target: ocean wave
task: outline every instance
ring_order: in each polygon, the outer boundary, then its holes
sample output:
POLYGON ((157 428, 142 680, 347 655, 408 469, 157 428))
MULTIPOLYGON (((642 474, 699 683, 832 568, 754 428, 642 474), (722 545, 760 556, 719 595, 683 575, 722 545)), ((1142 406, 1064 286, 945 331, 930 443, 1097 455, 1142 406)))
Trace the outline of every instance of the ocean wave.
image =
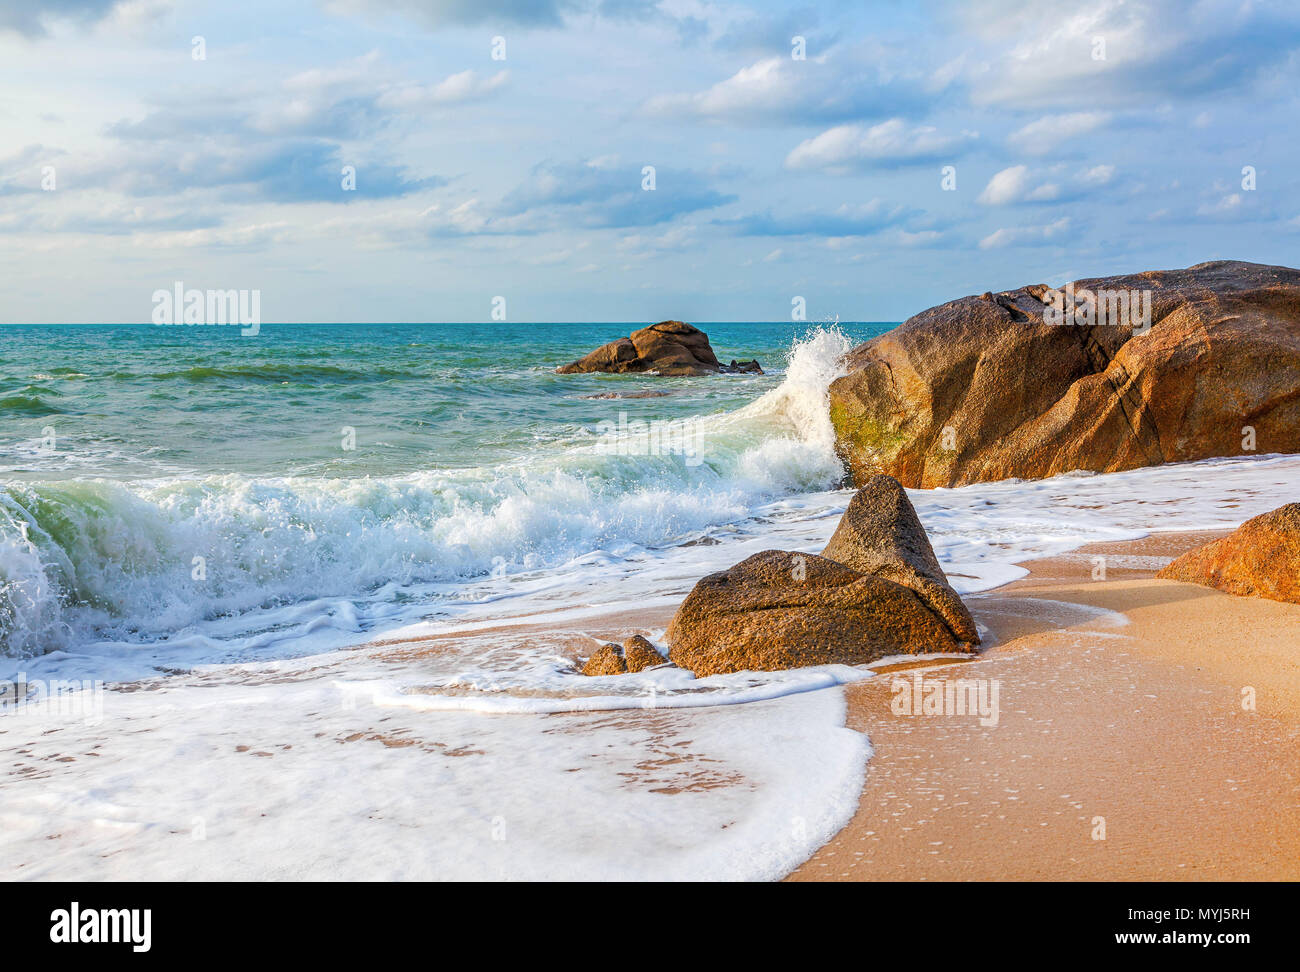
POLYGON ((849 341, 836 331, 816 331, 793 347, 783 382, 740 411, 668 421, 651 434, 635 423, 611 419, 605 429, 580 429, 563 439, 541 442, 530 455, 500 466, 349 479, 314 477, 254 478, 236 474, 127 484, 105 480, 0 484, 0 641, 6 654, 24 657, 99 641, 147 643, 198 635, 238 640, 277 627, 311 627, 320 617, 284 620, 280 608, 330 598, 397 600, 425 585, 556 567, 593 554, 619 558, 688 541, 710 527, 742 521, 760 504, 784 495, 831 488, 843 477, 826 408, 827 385, 840 371, 849 341))
MULTIPOLYGON (((24 390, 0 399, 0 414, 8 414, 33 417, 40 417, 52 415, 63 414, 62 410, 44 400, 40 395, 29 390, 24 390)), ((51 394, 47 390, 44 394, 51 394)))

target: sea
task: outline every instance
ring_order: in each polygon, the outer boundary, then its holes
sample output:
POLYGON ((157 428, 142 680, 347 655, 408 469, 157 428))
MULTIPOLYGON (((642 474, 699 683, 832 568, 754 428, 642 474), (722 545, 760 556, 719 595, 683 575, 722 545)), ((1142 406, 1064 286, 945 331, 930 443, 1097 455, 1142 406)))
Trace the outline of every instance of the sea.
MULTIPOLYGON (((827 390, 852 346, 897 326, 893 322, 701 323, 721 360, 758 358, 765 373, 663 379, 648 375, 555 375, 555 369, 638 324, 263 324, 255 336, 222 326, 85 325, 0 327, 0 756, 0 874, 29 878, 776 879, 796 866, 849 819, 868 768, 871 741, 844 726, 844 684, 874 675, 849 666, 696 678, 674 668, 592 680, 579 673, 574 648, 614 616, 670 611, 700 577, 766 548, 820 551, 851 497, 828 416, 827 390), (70 715, 32 701, 67 686, 83 704, 70 715)), ((1024 560, 1157 531, 1225 528, 1293 499, 1300 457, 1246 455, 1197 463, 910 492, 953 587, 971 597, 1025 575, 1024 560)))

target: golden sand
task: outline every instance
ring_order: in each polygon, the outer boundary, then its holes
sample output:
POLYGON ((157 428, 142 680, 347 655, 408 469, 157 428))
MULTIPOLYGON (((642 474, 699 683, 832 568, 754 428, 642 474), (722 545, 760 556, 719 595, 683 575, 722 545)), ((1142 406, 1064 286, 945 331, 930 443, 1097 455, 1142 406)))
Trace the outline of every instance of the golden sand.
POLYGON ((1207 588, 1152 578, 1161 561, 1206 540, 1208 535, 1168 534, 1130 543, 1093 545, 1062 557, 1028 563, 1030 577, 967 601, 978 621, 992 632, 989 647, 973 662, 925 668, 924 679, 995 679, 1000 687, 997 725, 982 725, 978 716, 896 715, 889 675, 848 687, 849 725, 868 734, 875 749, 858 811, 849 824, 790 877, 795 880, 1227 880, 1300 878, 1300 605, 1231 596, 1207 588), (1093 580, 1097 555, 1106 557, 1105 580, 1093 580), (1080 608, 1106 611, 1081 617, 1080 608))

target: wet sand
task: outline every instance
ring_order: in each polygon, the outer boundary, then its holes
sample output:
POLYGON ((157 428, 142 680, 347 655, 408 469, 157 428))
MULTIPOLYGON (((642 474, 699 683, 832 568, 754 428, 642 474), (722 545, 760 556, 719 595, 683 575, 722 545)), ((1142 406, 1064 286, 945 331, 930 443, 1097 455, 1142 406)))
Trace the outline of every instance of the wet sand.
POLYGON ((869 735, 874 750, 858 812, 844 829, 790 876, 794 880, 1262 880, 1300 878, 1300 605, 1231 596, 1199 586, 1153 578, 1166 560, 1218 534, 1165 534, 1127 543, 1095 544, 1061 557, 1029 562, 1030 577, 966 601, 988 634, 985 651, 968 663, 906 666, 901 678, 995 680, 998 686, 997 724, 982 725, 979 715, 896 715, 891 675, 848 686, 848 725, 869 735), (1094 579, 1098 557, 1105 557, 1105 579, 1094 579))

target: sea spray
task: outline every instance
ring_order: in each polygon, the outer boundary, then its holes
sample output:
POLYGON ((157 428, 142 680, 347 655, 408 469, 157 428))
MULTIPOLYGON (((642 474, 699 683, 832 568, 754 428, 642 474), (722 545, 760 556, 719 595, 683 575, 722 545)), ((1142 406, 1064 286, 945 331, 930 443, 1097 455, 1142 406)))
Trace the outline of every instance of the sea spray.
POLYGON ((785 380, 739 411, 674 419, 668 425, 693 445, 692 455, 612 449, 583 428, 567 437, 542 438, 530 454, 503 464, 384 477, 253 477, 237 474, 118 482, 99 480, 0 484, 0 641, 4 655, 25 656, 101 641, 149 644, 195 636, 236 646, 271 634, 289 650, 296 632, 317 633, 325 626, 352 633, 386 615, 393 600, 456 598, 455 584, 472 578, 548 569, 589 557, 622 559, 674 545, 714 527, 742 522, 773 498, 832 487, 841 475, 826 410, 826 387, 839 372, 848 340, 838 332, 817 330, 792 347, 785 380), (353 607, 367 604, 360 621, 353 607))

